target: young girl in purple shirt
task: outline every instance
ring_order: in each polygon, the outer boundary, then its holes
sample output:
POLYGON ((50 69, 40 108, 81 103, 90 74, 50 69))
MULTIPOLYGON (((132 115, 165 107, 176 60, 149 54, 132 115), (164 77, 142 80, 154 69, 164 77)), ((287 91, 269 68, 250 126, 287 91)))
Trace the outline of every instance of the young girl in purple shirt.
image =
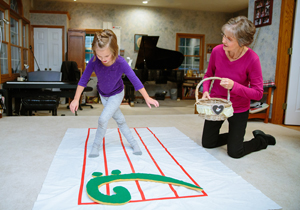
POLYGON ((122 78, 123 73, 127 76, 133 85, 136 91, 140 92, 149 108, 153 105, 156 107, 160 106, 158 102, 150 97, 149 96, 141 82, 127 63, 124 58, 118 55, 118 51, 117 38, 113 31, 106 29, 95 33, 94 39, 92 44, 93 56, 89 62, 78 84, 74 99, 70 105, 70 110, 74 113, 79 108, 79 100, 82 92, 86 86, 92 73, 95 72, 98 80, 97 85, 97 89, 100 95, 101 101, 104 106, 104 108, 98 120, 98 127, 96 133, 94 142, 89 155, 90 158, 98 157, 102 144, 102 140, 105 135, 109 119, 113 118, 116 122, 122 133, 130 144, 133 149, 133 154, 137 155, 141 155, 142 153, 137 142, 133 137, 129 128, 126 123, 125 118, 119 107, 124 97, 124 86, 122 78))
POLYGON ((220 134, 220 129, 224 121, 213 121, 205 120, 203 131, 202 142, 203 147, 208 148, 213 148, 225 145, 227 144, 227 152, 230 157, 236 158, 240 158, 252 152, 267 148, 268 145, 275 145, 276 141, 273 136, 266 134, 262 131, 258 130, 253 131, 254 138, 249 141, 243 142, 247 124, 250 105, 250 100, 260 100, 263 95, 263 83, 262 72, 259 58, 255 52, 246 46, 251 44, 256 30, 254 24, 245 17, 241 16, 230 19, 222 28, 222 44, 215 47, 212 51, 207 71, 204 78, 211 77, 221 77, 223 80, 215 80, 210 94, 209 91, 211 80, 203 82, 203 98, 209 98, 214 97, 227 99, 227 90, 230 89, 230 99, 234 112, 233 116, 228 118, 229 126, 229 132, 220 134))

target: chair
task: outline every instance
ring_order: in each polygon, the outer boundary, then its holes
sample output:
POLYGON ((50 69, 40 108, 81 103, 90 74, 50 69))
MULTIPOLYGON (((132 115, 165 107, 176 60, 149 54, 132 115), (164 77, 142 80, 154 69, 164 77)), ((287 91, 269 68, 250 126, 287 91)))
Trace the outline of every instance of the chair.
MULTIPOLYGON (((79 82, 80 78, 82 74, 82 69, 80 68, 79 70, 77 63, 74 61, 63 61, 61 68, 62 77, 62 81, 77 82, 79 82)), ((83 92, 89 92, 93 90, 93 88, 88 86, 86 86, 83 92)), ((88 106, 91 108, 93 108, 93 106, 85 103, 79 105, 79 109, 82 110, 82 106, 88 106)), ((71 98, 68 99, 69 105, 71 101, 71 98)), ((69 107, 70 106, 66 107, 69 108, 69 107)), ((81 96, 82 98, 82 95, 81 96)))
POLYGON ((267 99, 266 97, 266 104, 269 106, 267 107, 265 112, 253 113, 252 114, 250 110, 249 114, 248 119, 256 119, 254 118, 263 119, 264 121, 264 123, 268 123, 269 119, 270 104, 271 102, 272 90, 274 86, 268 86, 270 87, 266 87, 266 90, 268 91, 264 91, 264 93, 262 94, 266 95, 267 99))

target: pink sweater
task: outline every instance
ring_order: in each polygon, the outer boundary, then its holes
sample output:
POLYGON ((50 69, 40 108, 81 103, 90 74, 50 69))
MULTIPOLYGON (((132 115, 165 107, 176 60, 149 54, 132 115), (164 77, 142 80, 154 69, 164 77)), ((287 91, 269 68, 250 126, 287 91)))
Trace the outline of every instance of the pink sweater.
MULTIPOLYGON (((260 100, 263 95, 263 83, 262 72, 259 57, 253 50, 249 48, 247 52, 243 56, 237 60, 233 61, 229 61, 223 49, 223 45, 222 44, 215 47, 212 52, 209 63, 207 71, 203 78, 212 77, 228 78, 234 81, 233 89, 230 92, 230 100, 234 109, 234 113, 239 113, 247 111, 250 107, 250 100, 260 100)), ((227 89, 223 88, 220 84, 220 80, 215 80, 213 87, 210 94, 210 97, 217 97, 227 99, 227 89)), ((211 80, 210 80, 203 83, 203 92, 208 91, 210 84, 211 80)))

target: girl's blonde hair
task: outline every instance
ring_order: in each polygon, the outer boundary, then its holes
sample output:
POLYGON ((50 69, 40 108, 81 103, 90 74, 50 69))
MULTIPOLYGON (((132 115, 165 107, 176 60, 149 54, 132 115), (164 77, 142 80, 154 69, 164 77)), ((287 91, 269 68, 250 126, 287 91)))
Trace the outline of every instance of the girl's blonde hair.
POLYGON ((118 49, 117 38, 115 34, 112 30, 108 29, 101 29, 95 33, 93 42, 92 43, 92 48, 94 56, 94 60, 93 60, 94 62, 97 56, 95 50, 98 48, 103 49, 107 47, 109 47, 109 48, 112 53, 112 57, 114 62, 118 56, 118 49))
POLYGON ((246 46, 250 45, 253 41, 253 38, 256 31, 256 27, 255 26, 247 17, 243 16, 237 16, 239 17, 232 18, 225 24, 224 24, 222 28, 223 34, 225 30, 232 34, 237 40, 239 45, 242 46, 246 46))

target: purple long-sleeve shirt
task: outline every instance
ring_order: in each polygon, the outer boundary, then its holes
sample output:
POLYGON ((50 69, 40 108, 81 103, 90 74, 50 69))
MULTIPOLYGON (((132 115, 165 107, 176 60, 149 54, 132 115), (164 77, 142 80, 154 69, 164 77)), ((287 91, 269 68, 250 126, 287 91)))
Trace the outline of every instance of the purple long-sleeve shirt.
MULTIPOLYGON (((204 78, 211 77, 216 76, 214 77, 228 78, 234 81, 234 85, 230 92, 230 100, 234 109, 234 113, 239 113, 247 111, 250 107, 250 100, 260 100, 263 95, 263 80, 261 67, 259 57, 253 50, 249 48, 243 56, 237 60, 233 61, 229 61, 226 55, 222 45, 217 45, 212 51, 207 71, 204 78)), ((227 99, 227 89, 223 88, 220 84, 220 80, 215 80, 213 87, 210 94, 210 97, 215 97, 227 99)), ((211 80, 203 82, 203 92, 208 91, 210 84, 211 80)))
POLYGON ((107 97, 120 93, 124 88, 122 77, 123 73, 125 74, 133 85, 136 91, 144 87, 139 79, 123 57, 118 56, 115 62, 110 66, 104 66, 100 60, 96 57, 95 62, 93 56, 87 65, 85 70, 82 75, 78 84, 81 86, 86 87, 92 73, 95 72, 98 80, 97 85, 97 90, 102 96, 107 97))

